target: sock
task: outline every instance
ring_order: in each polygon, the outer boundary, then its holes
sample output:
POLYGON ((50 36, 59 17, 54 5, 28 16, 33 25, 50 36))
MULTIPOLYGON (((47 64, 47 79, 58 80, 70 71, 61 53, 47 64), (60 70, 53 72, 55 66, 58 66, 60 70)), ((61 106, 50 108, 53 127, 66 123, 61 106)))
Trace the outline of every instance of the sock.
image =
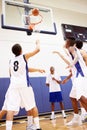
POLYGON ((65 112, 66 111, 62 110, 62 114, 65 114, 65 112))
POLYGON ((75 114, 74 112, 74 118, 78 118, 79 116, 79 114, 75 114))
POLYGON ((34 124, 35 122, 36 129, 40 129, 39 117, 35 117, 34 120, 34 124))
POLYGON ((13 121, 6 121, 6 130, 12 130, 12 127, 13 121))
POLYGON ((53 114, 51 115, 54 115, 54 111, 50 112, 53 114))
POLYGON ((62 114, 65 118, 66 115, 64 110, 62 110, 62 114))
POLYGON ((33 116, 28 116, 27 119, 27 126, 34 124, 33 123, 33 116))

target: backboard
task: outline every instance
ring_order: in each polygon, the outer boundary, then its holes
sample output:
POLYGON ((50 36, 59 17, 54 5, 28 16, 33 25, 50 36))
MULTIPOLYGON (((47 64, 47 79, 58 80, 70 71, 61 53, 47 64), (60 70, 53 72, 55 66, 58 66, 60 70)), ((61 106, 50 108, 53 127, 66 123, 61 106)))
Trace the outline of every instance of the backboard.
POLYGON ((49 34, 56 35, 57 33, 56 25, 53 19, 53 13, 51 8, 49 8, 41 6, 35 4, 27 3, 20 2, 12 0, 2 0, 2 7, 1 24, 2 28, 7 29, 9 29, 21 31, 26 31, 28 35, 31 35, 33 31, 34 32, 49 34), (32 15, 32 9, 33 9, 35 8, 39 9, 39 15, 37 16, 32 15), (35 25, 33 29, 33 30, 28 27, 32 24, 30 23, 33 23, 35 25))

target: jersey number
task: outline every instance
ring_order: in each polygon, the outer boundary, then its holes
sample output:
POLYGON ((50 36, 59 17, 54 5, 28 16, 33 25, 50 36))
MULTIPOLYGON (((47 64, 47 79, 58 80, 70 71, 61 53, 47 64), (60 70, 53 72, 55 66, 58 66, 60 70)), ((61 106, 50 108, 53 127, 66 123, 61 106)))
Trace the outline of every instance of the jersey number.
POLYGON ((18 67, 19 63, 20 62, 16 61, 14 63, 14 71, 17 71, 19 67, 19 65, 18 67))

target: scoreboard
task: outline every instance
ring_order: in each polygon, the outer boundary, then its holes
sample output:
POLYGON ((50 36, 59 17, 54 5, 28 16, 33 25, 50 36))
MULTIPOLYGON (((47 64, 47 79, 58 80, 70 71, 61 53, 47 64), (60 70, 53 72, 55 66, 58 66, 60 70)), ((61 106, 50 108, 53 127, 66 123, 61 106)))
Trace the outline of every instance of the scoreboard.
POLYGON ((66 40, 67 37, 74 37, 76 39, 80 40, 84 42, 87 42, 87 27, 78 26, 66 24, 61 24, 62 29, 63 33, 64 40, 66 40))

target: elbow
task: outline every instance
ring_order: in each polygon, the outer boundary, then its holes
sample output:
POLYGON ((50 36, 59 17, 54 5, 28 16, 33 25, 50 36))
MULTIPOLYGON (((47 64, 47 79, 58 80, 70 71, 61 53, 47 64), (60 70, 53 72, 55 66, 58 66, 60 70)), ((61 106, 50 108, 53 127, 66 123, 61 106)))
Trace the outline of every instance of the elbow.
POLYGON ((35 51, 36 53, 40 52, 40 49, 36 49, 35 51))
POLYGON ((38 52, 40 52, 40 48, 39 47, 38 52))
POLYGON ((40 48, 39 49, 38 47, 37 52, 40 52, 40 48))
POLYGON ((45 85, 49 87, 49 84, 45 83, 47 84, 45 85))

